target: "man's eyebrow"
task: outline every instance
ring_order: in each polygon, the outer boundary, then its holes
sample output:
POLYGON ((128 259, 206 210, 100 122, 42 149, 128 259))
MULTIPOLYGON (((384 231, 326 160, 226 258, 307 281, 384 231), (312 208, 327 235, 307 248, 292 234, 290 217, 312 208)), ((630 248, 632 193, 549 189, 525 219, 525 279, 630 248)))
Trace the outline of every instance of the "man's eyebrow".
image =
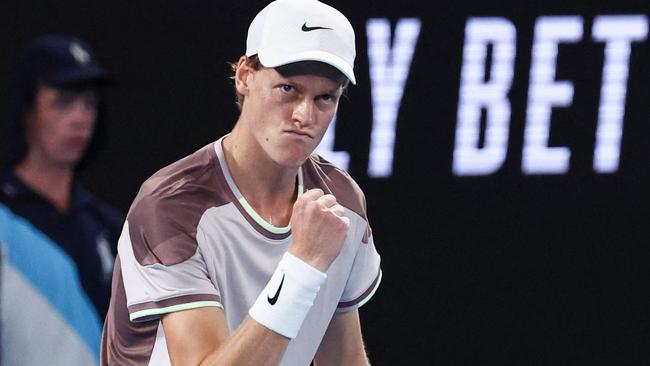
MULTIPOLYGON (((283 77, 279 82, 279 84, 287 84, 299 89, 304 89, 308 83, 302 83, 291 79, 291 77, 283 77)), ((338 92, 338 91, 343 88, 339 85, 335 87, 330 89, 326 89, 324 92, 317 94, 334 94, 338 92)))
POLYGON ((340 85, 327 92, 329 94, 330 94, 334 95, 339 94, 340 91, 342 95, 342 89, 343 89, 340 85))

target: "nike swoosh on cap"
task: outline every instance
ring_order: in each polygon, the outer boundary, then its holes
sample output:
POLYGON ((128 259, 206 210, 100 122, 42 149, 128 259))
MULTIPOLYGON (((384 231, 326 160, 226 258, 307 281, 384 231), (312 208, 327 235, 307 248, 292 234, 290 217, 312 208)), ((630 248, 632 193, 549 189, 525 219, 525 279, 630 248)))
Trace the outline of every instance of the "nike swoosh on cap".
POLYGON ((308 32, 316 30, 333 30, 332 28, 317 26, 311 27, 307 27, 306 22, 302 25, 301 30, 304 32, 308 32))

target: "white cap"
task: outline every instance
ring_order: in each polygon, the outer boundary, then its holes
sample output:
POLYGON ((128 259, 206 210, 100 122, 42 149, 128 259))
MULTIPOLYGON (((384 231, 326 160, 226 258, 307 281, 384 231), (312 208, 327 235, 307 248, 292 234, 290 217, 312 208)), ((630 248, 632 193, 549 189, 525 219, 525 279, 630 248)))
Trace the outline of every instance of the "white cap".
POLYGON ((354 30, 346 17, 337 10, 330 6, 315 0, 277 0, 272 2, 260 11, 251 23, 248 30, 246 56, 252 56, 257 54, 262 64, 267 67, 276 67, 299 61, 319 61, 330 65, 341 71, 352 83, 356 84, 353 68, 354 60, 356 54, 354 30))

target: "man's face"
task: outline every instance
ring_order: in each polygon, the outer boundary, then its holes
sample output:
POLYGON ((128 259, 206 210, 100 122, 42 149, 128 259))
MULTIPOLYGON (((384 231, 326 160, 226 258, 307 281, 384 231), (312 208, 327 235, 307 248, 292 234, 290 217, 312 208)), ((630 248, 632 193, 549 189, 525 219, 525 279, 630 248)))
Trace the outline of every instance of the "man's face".
POLYGON ((248 86, 242 112, 251 123, 249 127, 258 144, 270 159, 281 166, 298 167, 307 159, 321 140, 336 112, 342 88, 339 84, 328 78, 311 74, 284 76, 271 68, 264 68, 250 72, 246 78, 248 86))
POLYGON ((72 167, 81 159, 92 136, 97 116, 97 94, 93 88, 73 90, 53 88, 45 85, 40 85, 36 94, 33 108, 27 115, 26 123, 27 139, 29 147, 28 153, 34 157, 53 165, 72 167))

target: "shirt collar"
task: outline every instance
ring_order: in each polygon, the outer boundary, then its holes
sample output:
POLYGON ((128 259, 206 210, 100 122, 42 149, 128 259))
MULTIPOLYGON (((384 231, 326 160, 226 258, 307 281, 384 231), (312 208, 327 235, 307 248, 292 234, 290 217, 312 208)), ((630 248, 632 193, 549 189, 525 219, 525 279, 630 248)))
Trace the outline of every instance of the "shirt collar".
MULTIPOLYGON (((2 174, 0 181, 0 189, 4 195, 13 200, 28 200, 41 201, 51 206, 52 204, 26 184, 17 176, 15 174, 12 169, 7 169, 2 174)), ((72 185, 71 193, 70 212, 71 212, 84 207, 90 204, 92 199, 89 193, 80 183, 75 180, 72 185)))

